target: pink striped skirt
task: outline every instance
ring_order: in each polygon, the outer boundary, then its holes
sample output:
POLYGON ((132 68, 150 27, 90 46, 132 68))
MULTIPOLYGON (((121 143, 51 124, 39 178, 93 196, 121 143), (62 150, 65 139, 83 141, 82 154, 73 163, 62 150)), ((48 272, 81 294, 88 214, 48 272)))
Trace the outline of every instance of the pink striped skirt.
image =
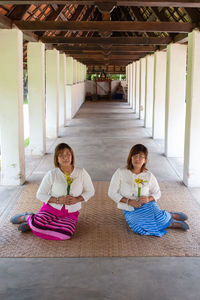
POLYGON ((70 239, 74 233, 76 229, 77 222, 79 213, 78 211, 71 213, 67 211, 63 205, 62 210, 58 210, 49 205, 44 203, 42 207, 38 213, 33 215, 28 218, 27 222, 30 228, 35 235, 41 238, 49 240, 63 240, 70 239))

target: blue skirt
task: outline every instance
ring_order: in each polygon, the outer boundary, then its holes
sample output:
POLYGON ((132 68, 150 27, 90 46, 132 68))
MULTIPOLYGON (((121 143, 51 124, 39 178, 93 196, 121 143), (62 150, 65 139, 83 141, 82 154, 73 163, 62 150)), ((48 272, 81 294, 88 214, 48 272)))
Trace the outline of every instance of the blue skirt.
POLYGON ((171 217, 170 213, 164 210, 161 210, 155 201, 152 201, 145 204, 140 208, 136 208, 132 211, 128 211, 124 210, 124 215, 127 222, 132 231, 141 235, 152 235, 160 237, 164 235, 167 231, 163 229, 169 227, 170 223, 171 217))

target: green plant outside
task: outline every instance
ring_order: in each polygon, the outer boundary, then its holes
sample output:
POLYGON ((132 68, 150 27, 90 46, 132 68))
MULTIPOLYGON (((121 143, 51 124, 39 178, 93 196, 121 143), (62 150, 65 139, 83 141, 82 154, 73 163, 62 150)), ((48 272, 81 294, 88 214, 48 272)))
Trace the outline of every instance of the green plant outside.
MULTIPOLYGON (((125 80, 126 79, 126 75, 124 74, 107 74, 107 75, 110 79, 110 76, 112 80, 120 80, 120 76, 121 78, 121 80, 125 80)), ((87 75, 87 80, 94 80, 94 79, 99 77, 101 75, 99 73, 99 76, 96 74, 90 74, 92 75, 87 75)))
POLYGON ((24 141, 24 146, 25 148, 28 147, 28 146, 30 142, 29 138, 26 138, 24 141))

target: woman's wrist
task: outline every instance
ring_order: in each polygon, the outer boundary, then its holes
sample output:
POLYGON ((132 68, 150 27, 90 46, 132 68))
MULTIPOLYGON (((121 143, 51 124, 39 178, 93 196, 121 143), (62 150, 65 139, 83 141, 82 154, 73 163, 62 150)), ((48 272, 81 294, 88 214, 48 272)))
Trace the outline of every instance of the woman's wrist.
POLYGON ((77 201, 77 202, 81 202, 85 201, 83 197, 81 195, 77 197, 75 197, 77 201))
POLYGON ((148 198, 148 202, 154 201, 154 197, 153 196, 149 196, 148 198))

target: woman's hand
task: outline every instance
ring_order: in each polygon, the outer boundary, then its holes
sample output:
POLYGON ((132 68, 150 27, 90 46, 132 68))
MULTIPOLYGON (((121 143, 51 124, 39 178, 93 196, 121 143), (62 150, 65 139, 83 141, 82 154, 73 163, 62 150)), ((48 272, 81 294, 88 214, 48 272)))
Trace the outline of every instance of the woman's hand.
POLYGON ((65 196, 65 203, 63 204, 68 205, 72 205, 77 203, 78 202, 80 201, 77 199, 79 197, 74 197, 70 195, 66 195, 68 196, 65 196))
POLYGON ((129 205, 135 208, 140 208, 142 206, 142 202, 140 201, 133 200, 129 199, 128 204, 129 205))
POLYGON ((138 198, 138 199, 141 204, 145 204, 149 202, 154 200, 155 199, 151 196, 142 196, 138 198))

